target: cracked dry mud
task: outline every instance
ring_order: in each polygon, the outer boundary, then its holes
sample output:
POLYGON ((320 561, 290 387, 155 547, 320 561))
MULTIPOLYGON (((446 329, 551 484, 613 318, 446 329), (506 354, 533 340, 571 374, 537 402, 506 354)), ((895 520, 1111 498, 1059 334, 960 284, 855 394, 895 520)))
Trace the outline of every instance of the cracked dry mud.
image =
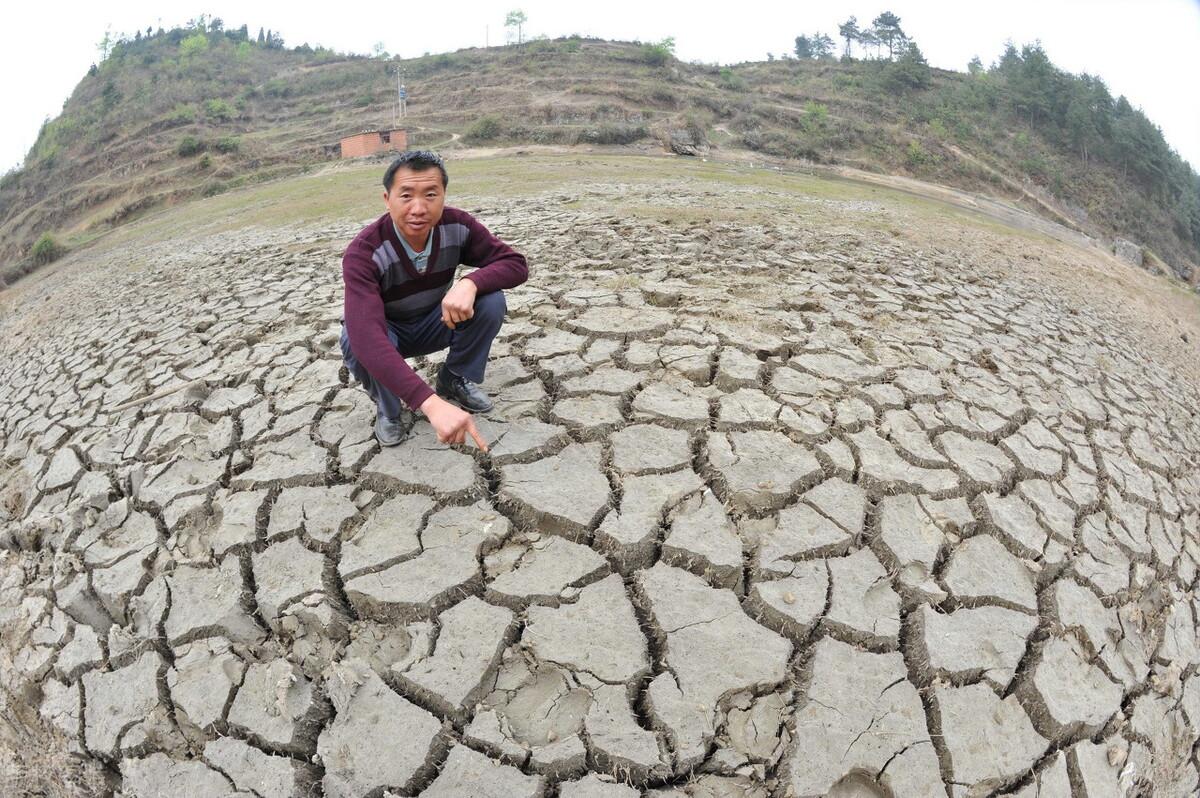
MULTIPOLYGON (((787 217, 770 226, 631 222, 560 205, 568 196, 544 195, 515 209, 485 206, 477 212, 529 255, 532 281, 513 291, 485 381, 497 410, 479 422, 492 452, 442 446, 418 419, 402 445, 381 451, 372 438, 373 405, 342 369, 336 345, 341 297, 338 252, 358 224, 229 233, 101 257, 4 319, 0 367, 3 458, 3 673, 72 751, 104 765, 114 786, 128 795, 723 796, 1035 796, 1188 795, 1197 789, 1200 442, 1195 385, 1149 357, 1101 311, 1078 306, 1040 285, 867 234, 815 230, 787 217)), ((680 183, 672 199, 699 207, 713 198, 680 183)), ((848 219, 880 208, 847 202, 848 219)), ((429 376, 437 357, 416 361, 429 376)))

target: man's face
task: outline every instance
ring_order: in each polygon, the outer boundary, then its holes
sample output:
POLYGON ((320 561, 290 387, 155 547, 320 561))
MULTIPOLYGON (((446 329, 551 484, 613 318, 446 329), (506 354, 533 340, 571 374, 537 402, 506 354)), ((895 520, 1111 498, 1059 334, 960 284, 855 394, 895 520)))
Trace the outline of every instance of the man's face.
POLYGON ((414 249, 422 249, 427 241, 428 232, 436 225, 442 216, 445 197, 440 171, 435 167, 419 171, 403 167, 394 172, 391 190, 383 193, 390 216, 399 231, 414 249))

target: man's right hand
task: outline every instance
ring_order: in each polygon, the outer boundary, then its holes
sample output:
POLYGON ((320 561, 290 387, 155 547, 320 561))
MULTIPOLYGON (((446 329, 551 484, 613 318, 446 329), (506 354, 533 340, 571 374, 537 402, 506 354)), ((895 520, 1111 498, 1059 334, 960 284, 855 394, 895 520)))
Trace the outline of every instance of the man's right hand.
POLYGON ((426 417, 435 431, 439 442, 453 444, 465 444, 466 435, 470 434, 478 448, 487 453, 488 448, 476 426, 472 415, 435 394, 426 399, 418 408, 426 417))

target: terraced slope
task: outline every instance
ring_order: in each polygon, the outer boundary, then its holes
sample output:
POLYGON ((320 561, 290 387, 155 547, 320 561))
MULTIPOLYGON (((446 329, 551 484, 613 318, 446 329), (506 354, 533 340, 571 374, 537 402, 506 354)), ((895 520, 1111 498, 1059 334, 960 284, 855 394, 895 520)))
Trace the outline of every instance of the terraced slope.
MULTIPOLYGON (((2 318, 0 424, 5 461, 2 682, 25 692, 60 744, 98 763, 126 794, 522 796, 813 795, 1194 795, 1200 686, 1195 589, 1200 551, 1200 434, 1196 372, 1177 333, 1141 331, 1141 307, 1104 298, 1111 265, 1063 244, 945 214, 895 194, 691 166, 661 180, 644 161, 611 159, 585 189, 525 186, 519 202, 472 182, 452 197, 529 256, 532 280, 507 294, 509 313, 485 380, 498 409, 480 422, 492 451, 440 446, 420 420, 402 445, 381 451, 372 438, 373 405, 342 369, 336 346, 341 299, 339 253, 367 213, 275 227, 205 227, 202 205, 191 238, 132 240, 25 290, 2 318)), ((590 168, 570 160, 497 163, 496 169, 590 168)), ((1132 272, 1149 297, 1172 290, 1132 272)))

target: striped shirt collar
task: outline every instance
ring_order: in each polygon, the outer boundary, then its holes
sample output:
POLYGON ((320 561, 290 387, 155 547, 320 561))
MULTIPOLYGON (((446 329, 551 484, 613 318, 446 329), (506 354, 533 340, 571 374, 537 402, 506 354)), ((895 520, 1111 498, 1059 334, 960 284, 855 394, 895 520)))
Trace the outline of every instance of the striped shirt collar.
POLYGON ((421 252, 417 252, 408 242, 395 225, 394 219, 391 223, 396 236, 400 242, 410 260, 417 271, 423 272, 427 263, 431 253, 435 226, 430 228, 425 246, 421 252))

